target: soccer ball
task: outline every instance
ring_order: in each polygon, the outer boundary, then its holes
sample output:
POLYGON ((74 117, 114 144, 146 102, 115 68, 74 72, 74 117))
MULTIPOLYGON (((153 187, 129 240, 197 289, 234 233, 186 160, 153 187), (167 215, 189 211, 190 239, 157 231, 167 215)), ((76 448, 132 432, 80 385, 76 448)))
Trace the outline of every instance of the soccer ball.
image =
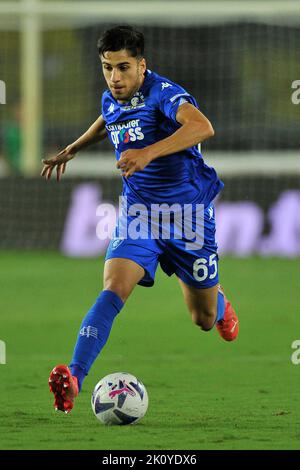
POLYGON ((148 407, 148 396, 147 391, 142 382, 137 379, 134 375, 122 372, 117 372, 106 376, 99 381, 95 387, 92 396, 91 402, 93 411, 96 417, 103 423, 107 425, 120 425, 135 424, 144 417, 148 407))

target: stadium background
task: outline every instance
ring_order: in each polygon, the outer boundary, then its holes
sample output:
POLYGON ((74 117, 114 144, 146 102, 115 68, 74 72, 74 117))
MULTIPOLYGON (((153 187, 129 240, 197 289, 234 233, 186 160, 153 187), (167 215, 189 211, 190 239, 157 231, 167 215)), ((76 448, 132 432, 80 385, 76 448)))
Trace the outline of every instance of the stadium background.
MULTIPOLYGON (((2 306, 0 338, 7 346, 7 364, 0 367, 1 381, 16 381, 16 371, 20 372, 22 387, 28 381, 23 368, 26 364, 34 384, 26 388, 24 410, 19 390, 9 397, 2 387, 1 404, 6 430, 0 448, 109 448, 196 448, 297 448, 299 416, 294 407, 292 392, 298 371, 290 360, 292 342, 297 338, 300 325, 296 300, 300 270, 300 198, 299 127, 300 107, 296 81, 300 79, 300 9, 297 1, 265 1, 113 2, 21 0, 0 2, 0 80, 6 84, 6 96, 0 107, 0 242, 2 306), (38 435, 39 425, 51 432, 62 423, 55 418, 48 419, 49 398, 47 394, 38 409, 45 422, 37 423, 38 416, 29 403, 29 395, 38 393, 56 359, 63 362, 68 360, 81 317, 90 305, 101 285, 102 257, 107 243, 96 238, 96 209, 102 200, 117 205, 121 184, 119 173, 115 168, 113 151, 107 142, 95 146, 72 161, 62 183, 46 182, 39 177, 42 156, 54 153, 77 138, 98 117, 104 83, 96 49, 97 38, 107 27, 122 23, 135 24, 145 33, 147 66, 182 85, 195 96, 201 109, 212 121, 216 135, 202 146, 204 160, 214 165, 226 185, 217 203, 217 236, 223 260, 221 264, 222 280, 241 312, 245 334, 233 349, 222 369, 216 357, 224 352, 216 337, 200 339, 182 314, 183 306, 175 280, 168 280, 160 274, 154 291, 137 290, 126 311, 128 315, 116 325, 114 335, 89 379, 89 387, 113 367, 129 369, 149 385, 154 404, 145 420, 145 428, 164 434, 166 440, 140 438, 138 431, 130 431, 130 437, 110 432, 101 443, 93 439, 62 445, 55 437, 42 441, 38 435), (173 396, 169 404, 161 396, 163 386, 172 394, 169 381, 171 372, 198 387, 191 365, 199 352, 209 360, 200 367, 201 385, 209 378, 210 405, 193 412, 193 417, 177 412, 170 423, 188 423, 202 438, 185 442, 179 430, 168 440, 168 431, 159 425, 161 415, 168 419, 177 402, 173 396), (243 420, 237 412, 234 423, 210 427, 210 418, 219 419, 214 396, 221 386, 225 402, 229 397, 222 388, 232 362, 238 370, 233 381, 237 402, 241 399, 250 417, 257 402, 270 418, 267 434, 260 414, 255 415, 236 429, 243 420), (28 438, 15 435, 14 399, 28 429, 37 429, 28 438), (152 338, 144 333, 148 326, 147 317, 163 331, 150 355, 152 338), (169 323, 178 312, 177 326, 171 334, 179 348, 172 352, 167 348, 169 323), (247 368, 259 397, 246 400, 247 368), (141 332, 147 347, 139 361, 135 355, 140 339, 129 342, 141 332), (149 365, 152 357, 162 363, 161 377, 149 365), (170 358, 173 354, 181 362, 176 371, 170 358), (34 369, 37 360, 41 361, 39 382, 34 369), (195 334, 191 351, 185 346, 195 334), (168 291, 174 299, 170 313, 168 291), (139 324, 137 311, 143 315, 144 323, 139 324), (241 434, 245 428, 245 436, 239 440, 234 433, 241 434), (261 331, 256 333, 255 324, 262 323, 261 331), (46 348, 47 330, 52 342, 46 348), (284 417, 274 424, 271 418, 284 417), (60 332, 63 327, 67 338, 60 332)), ((96 433, 96 425, 91 423, 87 387, 85 403, 78 417, 96 433)))

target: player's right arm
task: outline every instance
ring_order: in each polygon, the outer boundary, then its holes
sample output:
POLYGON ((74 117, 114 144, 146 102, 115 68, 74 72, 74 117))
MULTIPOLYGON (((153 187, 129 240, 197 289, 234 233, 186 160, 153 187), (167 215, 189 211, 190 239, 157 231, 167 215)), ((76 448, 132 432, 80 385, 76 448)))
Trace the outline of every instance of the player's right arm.
POLYGON ((42 160, 44 166, 41 173, 41 176, 44 176, 47 180, 51 178, 52 171, 56 166, 57 178, 58 182, 65 171, 67 163, 75 157, 76 153, 89 146, 95 143, 105 139, 107 136, 107 132, 105 126, 105 122, 102 115, 100 116, 90 127, 83 135, 79 137, 76 141, 69 145, 55 156, 51 158, 42 160))

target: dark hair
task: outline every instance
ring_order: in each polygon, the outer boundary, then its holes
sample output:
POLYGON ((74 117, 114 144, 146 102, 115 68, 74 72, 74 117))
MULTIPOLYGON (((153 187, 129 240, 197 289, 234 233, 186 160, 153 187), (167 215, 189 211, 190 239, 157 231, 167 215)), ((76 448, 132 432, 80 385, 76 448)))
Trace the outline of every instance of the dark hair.
POLYGON ((112 28, 104 32, 98 41, 97 46, 99 55, 104 55, 105 52, 111 51, 115 52, 124 49, 128 51, 132 57, 143 57, 144 53, 144 37, 142 33, 136 30, 132 26, 126 25, 121 25, 112 28))

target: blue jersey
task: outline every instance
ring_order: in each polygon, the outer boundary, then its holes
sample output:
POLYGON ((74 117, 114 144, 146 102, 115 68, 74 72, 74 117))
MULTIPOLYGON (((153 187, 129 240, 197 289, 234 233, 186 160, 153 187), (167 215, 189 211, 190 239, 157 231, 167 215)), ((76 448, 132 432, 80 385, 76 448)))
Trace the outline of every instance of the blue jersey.
MULTIPOLYGON (((138 149, 146 147, 171 135, 181 126, 176 120, 177 111, 180 105, 187 102, 199 108, 195 98, 179 85, 147 69, 144 81, 141 87, 127 103, 119 104, 108 89, 104 92, 102 98, 102 114, 110 140, 114 146, 117 160, 121 158, 121 153, 129 149, 138 149)), ((181 204, 194 203, 208 205, 212 201, 222 188, 223 184, 219 179, 214 169, 205 164, 197 146, 156 159, 145 167, 142 171, 134 173, 129 179, 123 177, 123 195, 127 197, 129 203, 141 202, 147 206, 153 203, 177 203, 181 204)))

